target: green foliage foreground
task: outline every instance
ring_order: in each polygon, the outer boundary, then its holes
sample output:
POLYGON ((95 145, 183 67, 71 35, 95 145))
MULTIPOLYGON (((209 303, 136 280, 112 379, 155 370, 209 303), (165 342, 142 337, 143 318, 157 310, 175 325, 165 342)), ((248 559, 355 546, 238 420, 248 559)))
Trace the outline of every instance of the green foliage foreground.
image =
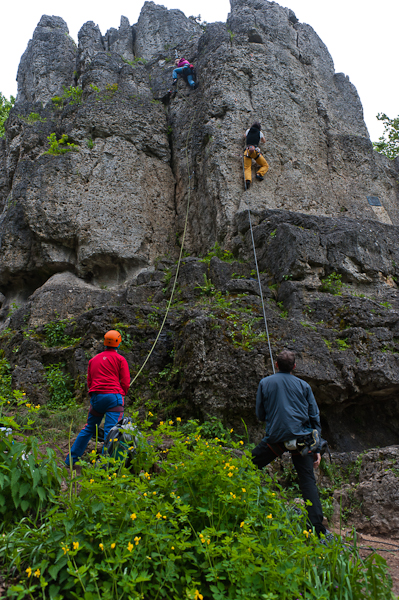
POLYGON ((373 143, 374 150, 386 156, 392 160, 399 155, 399 116, 391 120, 385 113, 379 113, 376 118, 384 123, 384 134, 380 137, 378 141, 373 143))
POLYGON ((311 599, 328 600, 387 599, 391 596, 385 561, 377 555, 362 560, 352 546, 343 544, 339 539, 325 545, 306 527, 306 516, 292 511, 288 501, 272 480, 257 471, 246 454, 239 452, 242 442, 225 449, 220 439, 207 440, 202 438, 199 430, 188 436, 184 434, 178 418, 176 426, 171 422, 154 428, 150 419, 139 426, 144 430, 133 468, 135 474, 125 468, 122 460, 101 458, 93 451, 78 480, 71 477, 69 489, 51 499, 40 521, 30 511, 18 524, 2 523, 3 535, 0 544, 0 560, 8 580, 7 598, 33 598, 101 600, 119 599, 224 600, 280 600, 311 599), (150 467, 155 464, 156 472, 150 473, 150 467))

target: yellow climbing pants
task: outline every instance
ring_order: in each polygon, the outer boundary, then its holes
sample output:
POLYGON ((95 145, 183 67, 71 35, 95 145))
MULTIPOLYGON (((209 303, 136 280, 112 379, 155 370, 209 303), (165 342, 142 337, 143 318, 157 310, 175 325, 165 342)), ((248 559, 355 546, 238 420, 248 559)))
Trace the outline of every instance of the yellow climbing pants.
POLYGON ((251 166, 252 168, 252 159, 254 159, 261 168, 256 173, 263 177, 267 173, 269 166, 265 158, 260 153, 259 149, 255 149, 255 150, 251 152, 247 149, 245 149, 244 154, 244 158, 245 180, 248 181, 252 181, 251 166))

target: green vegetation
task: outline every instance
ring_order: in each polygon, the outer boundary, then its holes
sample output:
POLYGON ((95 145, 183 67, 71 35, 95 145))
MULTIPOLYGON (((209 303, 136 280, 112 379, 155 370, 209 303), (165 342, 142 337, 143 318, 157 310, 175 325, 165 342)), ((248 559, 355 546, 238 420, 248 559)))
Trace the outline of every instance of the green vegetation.
POLYGON ((216 289, 212 282, 209 278, 208 279, 205 273, 203 275, 204 280, 204 284, 202 285, 197 286, 193 289, 200 289, 201 294, 209 296, 215 293, 216 289))
POLYGON ((399 116, 391 120, 385 113, 379 113, 376 118, 384 123, 384 134, 380 137, 378 141, 373 143, 374 150, 386 156, 392 160, 399 155, 399 116))
POLYGON ((55 133, 51 133, 47 138, 50 144, 49 149, 42 154, 47 155, 58 155, 73 151, 79 151, 79 146, 72 143, 68 143, 68 137, 66 134, 62 134, 61 138, 58 141, 55 133))
POLYGON ((320 287, 320 291, 330 293, 334 295, 341 295, 341 291, 343 286, 343 284, 341 280, 342 276, 334 272, 322 280, 322 286, 320 287))
POLYGON ((338 538, 324 546, 307 526, 304 511, 293 512, 285 492, 253 466, 249 455, 239 452, 244 442, 231 443, 232 450, 225 448, 218 434, 214 439, 206 439, 199 433, 195 422, 182 426, 180 418, 154 426, 149 412, 148 418, 138 426, 142 432, 137 453, 130 470, 125 469, 123 461, 98 457, 94 450, 89 462, 83 464, 81 477, 70 479, 69 489, 57 495, 57 504, 48 504, 48 512, 42 511, 39 524, 28 514, 16 524, 4 521, 0 549, 0 560, 10 576, 8 598, 111 600, 115 599, 226 600, 291 600, 302 597, 316 600, 367 599, 389 600, 391 586, 384 559, 373 554, 363 561, 354 546, 344 545, 338 538), (162 467, 152 472, 154 462, 162 467), (163 439, 170 440, 165 449, 163 439))
POLYGON ((90 148, 90 150, 94 148, 94 143, 93 139, 89 138, 87 141, 87 146, 89 150, 90 148))
POLYGON ((350 349, 350 345, 346 343, 347 339, 347 338, 343 339, 337 339, 336 342, 340 351, 342 351, 350 349))
POLYGON ((51 408, 62 408, 73 405, 75 401, 73 390, 73 384, 74 384, 72 376, 64 373, 63 369, 65 369, 65 363, 57 363, 55 364, 51 364, 45 367, 45 376, 50 392, 50 401, 47 405, 51 408))
POLYGON ((70 104, 81 104, 83 101, 83 97, 82 99, 83 92, 82 88, 70 86, 69 88, 63 85, 64 93, 60 96, 56 96, 51 99, 55 108, 59 109, 63 109, 64 102, 68 102, 68 100, 70 104))
POLYGON ((26 117, 20 114, 18 116, 20 119, 29 124, 33 124, 37 122, 39 122, 43 123, 47 121, 47 118, 43 118, 37 113, 32 112, 26 117))
POLYGON ((230 263, 235 260, 233 254, 230 252, 221 248, 218 242, 216 242, 207 255, 200 259, 200 262, 208 263, 209 264, 212 257, 215 256, 224 261, 230 263))
POLYGON ((68 325, 71 325, 71 322, 66 319, 62 320, 47 323, 44 327, 45 334, 46 338, 46 345, 50 347, 61 346, 70 346, 75 344, 79 342, 81 338, 71 338, 65 334, 65 330, 68 325))
POLYGON ((15 98, 11 95, 9 101, 0 91, 0 137, 4 137, 5 133, 4 123, 8 117, 10 111, 15 102, 15 98))

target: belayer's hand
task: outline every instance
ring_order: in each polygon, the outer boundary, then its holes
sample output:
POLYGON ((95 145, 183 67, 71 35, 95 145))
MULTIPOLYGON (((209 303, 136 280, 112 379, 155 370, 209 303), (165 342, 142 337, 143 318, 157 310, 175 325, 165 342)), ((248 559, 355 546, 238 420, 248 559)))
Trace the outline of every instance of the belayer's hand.
POLYGON ((321 454, 319 453, 313 455, 313 466, 315 469, 319 467, 321 459, 321 454))

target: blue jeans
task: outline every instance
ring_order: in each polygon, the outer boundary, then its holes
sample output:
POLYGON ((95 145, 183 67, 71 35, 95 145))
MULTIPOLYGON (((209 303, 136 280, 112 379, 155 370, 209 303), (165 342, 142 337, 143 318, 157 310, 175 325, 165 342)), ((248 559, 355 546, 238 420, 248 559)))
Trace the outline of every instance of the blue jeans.
MULTIPOLYGON (((122 418, 124 413, 123 398, 121 394, 113 394, 91 393, 90 407, 86 424, 78 435, 71 449, 72 460, 73 464, 82 456, 91 438, 96 432, 96 426, 99 427, 105 413, 104 434, 104 441, 113 426, 122 418)), ((70 464, 70 455, 68 454, 64 462, 68 467, 70 464)))
POLYGON ((192 77, 191 73, 191 69, 187 67, 182 67, 174 69, 172 76, 174 80, 178 78, 178 74, 183 76, 185 68, 187 72, 189 70, 190 70, 190 74, 187 75, 187 80, 190 86, 190 87, 194 87, 195 83, 192 77))

